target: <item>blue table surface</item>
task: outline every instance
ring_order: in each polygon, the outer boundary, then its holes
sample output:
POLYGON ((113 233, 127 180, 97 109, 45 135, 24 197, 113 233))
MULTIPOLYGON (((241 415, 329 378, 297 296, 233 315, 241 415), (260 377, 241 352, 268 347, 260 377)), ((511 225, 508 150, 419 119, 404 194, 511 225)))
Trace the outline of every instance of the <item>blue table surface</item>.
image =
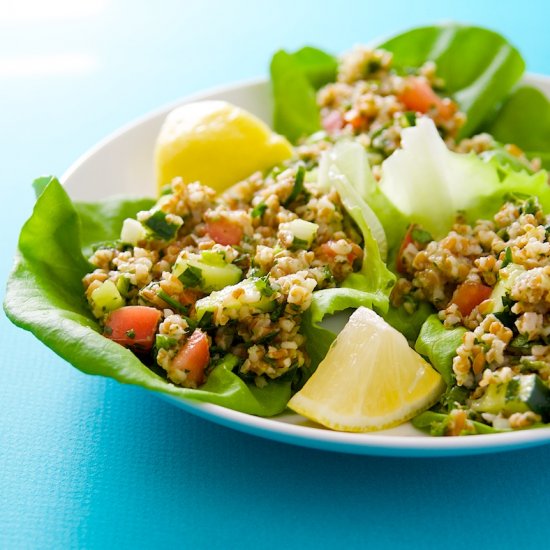
MULTIPOLYGON (((490 455, 455 458, 419 459, 362 457, 307 449, 261 439, 224 428, 182 411, 141 390, 80 373, 2 316, 0 334, 2 346, 0 396, 0 548, 131 548, 166 547, 215 548, 329 548, 352 547, 387 548, 499 548, 547 546, 546 512, 550 503, 550 446, 490 455)), ((497 28, 522 50, 530 71, 550 74, 547 33, 547 7, 544 1, 526 3, 464 0, 451 8, 442 2, 332 2, 279 0, 275 2, 167 1, 143 3, 126 0, 57 0, 49 2, 23 0, 0 3, 0 173, 2 236, 0 280, 3 290, 20 228, 33 207, 32 178, 45 173, 61 174, 75 159, 112 130, 162 104, 200 89, 266 74, 271 53, 281 47, 292 49, 310 43, 338 53, 354 44, 418 24, 453 19, 497 28)))

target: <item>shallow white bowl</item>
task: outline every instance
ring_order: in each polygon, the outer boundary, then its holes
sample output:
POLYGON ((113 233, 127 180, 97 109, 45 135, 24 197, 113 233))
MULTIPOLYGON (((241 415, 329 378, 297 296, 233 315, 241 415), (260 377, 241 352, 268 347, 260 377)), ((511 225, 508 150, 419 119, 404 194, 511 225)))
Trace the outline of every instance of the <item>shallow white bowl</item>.
MULTIPOLYGON (((444 456, 493 452, 550 443, 550 428, 458 438, 434 438, 417 431, 408 423, 390 430, 366 434, 343 433, 327 430, 294 413, 282 414, 273 418, 260 418, 214 405, 157 394, 162 398, 187 411, 225 426, 266 438, 320 449, 360 454, 406 456, 444 456)), ((155 196, 153 156, 154 142, 167 113, 178 105, 196 100, 223 99, 249 110, 267 122, 271 122, 271 98, 268 82, 262 79, 220 88, 191 96, 164 107, 124 127, 102 141, 79 159, 63 176, 62 180, 72 199, 92 201, 114 195, 155 196)), ((541 89, 550 97, 550 77, 529 74, 524 81, 541 89)))

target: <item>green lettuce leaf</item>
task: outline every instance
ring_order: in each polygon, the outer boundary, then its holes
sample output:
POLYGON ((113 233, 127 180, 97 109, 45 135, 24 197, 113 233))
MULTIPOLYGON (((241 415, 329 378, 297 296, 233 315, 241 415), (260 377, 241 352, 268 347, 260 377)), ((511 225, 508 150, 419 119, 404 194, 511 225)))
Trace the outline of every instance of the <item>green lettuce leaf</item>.
POLYGON ((79 218, 81 230, 80 235, 80 242, 84 256, 88 257, 92 254, 94 246, 100 243, 108 243, 119 238, 122 221, 127 218, 135 217, 136 212, 150 209, 156 201, 150 198, 133 199, 110 198, 98 203, 73 203, 79 218))
POLYGON ((379 186, 410 222, 419 224, 437 239, 445 235, 452 225, 458 211, 465 212, 467 219, 472 222, 480 218, 490 219, 504 202, 507 194, 515 192, 537 196, 543 209, 550 210, 550 191, 545 170, 531 175, 526 171, 521 172, 490 162, 485 162, 474 154, 464 155, 449 151, 438 133, 432 120, 423 117, 415 127, 404 129, 402 137, 402 148, 383 162, 383 174, 379 186))
POLYGON ((270 416, 284 410, 291 393, 291 379, 272 382, 262 389, 246 383, 232 372, 236 361, 230 355, 214 369, 205 385, 198 390, 177 387, 142 363, 133 353, 101 335, 99 326, 89 311, 84 295, 81 279, 91 268, 82 253, 82 244, 88 246, 94 239, 108 240, 117 239, 124 218, 134 214, 148 204, 148 200, 114 200, 99 204, 79 205, 77 210, 58 181, 52 178, 39 196, 32 215, 21 231, 16 262, 8 281, 4 307, 7 315, 13 323, 32 333, 61 357, 85 373, 110 377, 122 383, 134 385, 180 398, 211 402, 233 409, 262 416, 270 416), (109 216, 102 225, 102 216, 109 216))
POLYGON ((406 337, 412 347, 417 339, 423 325, 427 318, 434 313, 434 308, 427 302, 419 302, 413 313, 407 312, 402 306, 398 307, 391 305, 388 310, 384 315, 384 319, 392 326, 406 337))
POLYGON ((326 355, 330 346, 336 337, 336 332, 343 328, 348 316, 344 310, 353 309, 363 306, 377 310, 382 313, 388 309, 388 297, 380 292, 371 292, 350 288, 332 288, 314 292, 311 306, 305 313, 301 324, 302 331, 306 338, 306 349, 310 358, 310 364, 308 369, 304 370, 301 385, 306 381, 326 355), (344 312, 341 316, 337 316, 327 321, 327 317, 340 312, 344 312))
POLYGON ((395 281, 395 277, 383 262, 381 250, 387 252, 387 243, 384 228, 371 208, 360 195, 355 186, 350 181, 333 162, 333 155, 331 151, 324 153, 320 161, 318 176, 318 182, 321 187, 327 189, 334 187, 337 191, 345 209, 362 233, 364 244, 364 258, 361 270, 350 274, 342 283, 342 287, 352 288, 366 292, 374 292, 387 297, 395 281))
POLYGON ((518 51, 501 35, 488 29, 451 23, 415 28, 376 45, 394 53, 394 65, 398 67, 419 67, 429 59, 437 64, 437 73, 445 82, 445 92, 451 95, 457 102, 460 108, 467 116, 467 121, 461 130, 460 138, 475 134, 479 127, 494 115, 495 109, 506 97, 521 77, 525 68, 525 63, 518 51))
POLYGON ((401 243, 409 222, 388 197, 382 192, 373 175, 365 148, 358 143, 350 140, 339 141, 330 151, 324 153, 319 170, 319 182, 326 185, 330 183, 328 171, 332 170, 332 176, 339 188, 343 187, 338 174, 343 175, 351 185, 353 189, 359 197, 354 197, 355 202, 362 205, 365 214, 364 216, 380 248, 383 259, 391 266, 401 243))
POLYGON ((368 206, 348 179, 331 161, 331 155, 327 153, 321 161, 318 176, 320 186, 326 188, 335 187, 339 194, 344 207, 362 233, 364 242, 364 260, 360 271, 352 273, 344 280, 340 288, 321 290, 313 293, 312 305, 303 317, 302 329, 307 338, 307 350, 311 360, 310 373, 314 371, 325 355, 337 334, 320 324, 327 316, 349 309, 355 309, 361 306, 372 308, 383 314, 389 309, 389 295, 395 281, 395 277, 382 260, 379 248, 380 241, 385 242, 384 231, 374 212, 368 206), (372 231, 373 226, 376 232, 372 231))
POLYGON ((282 50, 275 53, 270 64, 270 72, 274 103, 274 129, 294 142, 298 141, 301 137, 310 135, 321 129, 319 109, 316 100, 316 90, 325 84, 335 79, 336 75, 337 63, 335 58, 329 54, 313 47, 305 47, 293 53, 282 50))
POLYGON ((486 129, 498 140, 504 143, 513 143, 523 149, 530 158, 539 157, 543 162, 543 166, 550 169, 550 100, 539 90, 529 86, 520 86, 505 101, 497 116, 486 129))
POLYGON ((450 386, 454 383, 454 374, 452 368, 452 363, 458 347, 461 344, 463 335, 467 330, 463 327, 458 327, 451 329, 446 329, 443 324, 439 319, 437 314, 432 314, 423 324, 419 335, 415 345, 415 350, 420 354, 427 358, 434 367, 442 376, 447 385, 450 386))

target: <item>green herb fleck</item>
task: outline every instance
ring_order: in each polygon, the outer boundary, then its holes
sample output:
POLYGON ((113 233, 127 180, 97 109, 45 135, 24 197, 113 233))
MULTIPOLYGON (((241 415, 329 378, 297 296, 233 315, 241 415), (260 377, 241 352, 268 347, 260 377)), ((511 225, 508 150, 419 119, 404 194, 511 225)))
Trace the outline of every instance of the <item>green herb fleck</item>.
POLYGON ((426 244, 432 241, 433 239, 432 235, 428 231, 415 227, 411 232, 411 238, 416 242, 422 244, 426 244))
POLYGON ((135 331, 134 329, 130 329, 126 331, 126 336, 131 339, 134 339, 136 335, 135 331))
POLYGON ((291 248, 294 250, 298 250, 301 249, 306 250, 309 248, 310 244, 309 242, 303 239, 297 238, 299 237, 294 236, 293 239, 291 248))
POLYGON ((164 240, 171 240, 175 235, 180 226, 176 224, 169 223, 166 218, 166 214, 159 210, 151 215, 148 219, 143 222, 153 233, 157 237, 164 240))
POLYGON ((404 112, 401 118, 401 126, 404 127, 411 127, 416 125, 416 113, 413 111, 407 111, 405 112, 404 112))
POLYGON ((373 59, 369 60, 366 66, 366 75, 369 75, 376 72, 381 69, 381 64, 380 60, 376 59, 373 59))
POLYGON ((524 334, 519 334, 511 340, 509 345, 510 349, 514 351, 527 352, 530 350, 531 346, 528 335, 524 334))
POLYGON ((505 256, 504 260, 502 264, 502 268, 506 267, 507 266, 512 263, 513 263, 512 252, 511 248, 509 247, 508 246, 505 250, 505 256))
POLYGON ((155 340, 155 347, 158 349, 168 349, 175 346, 177 343, 177 339, 166 335, 161 334, 157 334, 155 340))
POLYGON ((262 295, 266 297, 271 297, 275 293, 275 289, 271 285, 269 279, 269 274, 259 278, 255 281, 255 285, 262 295))
POLYGON ((202 269, 189 265, 185 270, 178 278, 186 287, 190 288, 199 287, 202 281, 202 269))
POLYGON ((529 197, 524 203, 522 207, 519 209, 525 214, 530 214, 535 215, 540 209, 540 207, 538 201, 535 197, 529 197))
POLYGON ((253 218, 262 217, 266 210, 267 210, 267 206, 263 201, 251 210, 251 217, 253 218))
POLYGON ((180 303, 180 302, 173 298, 161 289, 159 289, 156 295, 174 309, 181 312, 188 312, 188 307, 180 303))
POLYGON ((276 301, 274 309, 271 311, 270 316, 270 320, 273 322, 277 321, 282 315, 284 312, 285 307, 285 303, 276 301))
POLYGON ((305 167, 302 165, 300 165, 297 171, 294 184, 291 192, 284 204, 284 206, 291 204, 300 194, 303 190, 305 175, 305 167))

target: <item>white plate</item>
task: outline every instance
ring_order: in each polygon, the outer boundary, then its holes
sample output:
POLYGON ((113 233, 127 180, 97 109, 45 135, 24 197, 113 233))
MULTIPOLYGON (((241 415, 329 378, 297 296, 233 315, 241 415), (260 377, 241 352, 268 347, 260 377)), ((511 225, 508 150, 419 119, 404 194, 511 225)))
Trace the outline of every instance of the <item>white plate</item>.
MULTIPOLYGON (((367 434, 344 433, 327 430, 293 413, 283 414, 273 418, 261 418, 227 409, 219 406, 159 395, 171 403, 187 411, 221 424, 241 431, 279 441, 321 449, 360 454, 406 456, 439 456, 483 453, 531 446, 550 442, 550 428, 516 432, 456 438, 434 438, 417 431, 409 423, 390 430, 367 434)), ((128 125, 102 141, 77 161, 64 175, 62 180, 74 200, 95 200, 117 194, 152 197, 155 193, 153 159, 154 142, 166 114, 178 104, 201 99, 223 99, 247 109, 267 122, 271 123, 271 98, 268 83, 264 80, 257 80, 194 95, 167 106, 128 125)), ((550 98, 550 77, 531 75, 525 81, 542 89, 550 98)))

